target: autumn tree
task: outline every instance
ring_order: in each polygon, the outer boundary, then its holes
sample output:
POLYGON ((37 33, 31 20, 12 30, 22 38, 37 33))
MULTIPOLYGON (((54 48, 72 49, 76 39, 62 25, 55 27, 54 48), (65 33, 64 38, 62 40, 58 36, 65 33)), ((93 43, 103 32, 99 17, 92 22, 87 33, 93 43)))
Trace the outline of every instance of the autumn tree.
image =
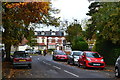
POLYGON ((58 20, 60 18, 55 18, 55 17, 50 15, 53 13, 55 14, 58 10, 52 9, 51 7, 51 3, 49 2, 3 2, 2 5, 3 8, 2 13, 2 25, 4 29, 4 31, 2 35, 3 38, 2 39, 3 43, 5 44, 6 58, 9 62, 10 56, 10 51, 11 45, 18 46, 19 42, 20 44, 23 38, 28 38, 26 39, 31 40, 32 36, 31 38, 31 32, 32 34, 34 30, 34 26, 29 26, 30 23, 39 23, 49 25, 54 25, 58 26, 59 25, 58 20))

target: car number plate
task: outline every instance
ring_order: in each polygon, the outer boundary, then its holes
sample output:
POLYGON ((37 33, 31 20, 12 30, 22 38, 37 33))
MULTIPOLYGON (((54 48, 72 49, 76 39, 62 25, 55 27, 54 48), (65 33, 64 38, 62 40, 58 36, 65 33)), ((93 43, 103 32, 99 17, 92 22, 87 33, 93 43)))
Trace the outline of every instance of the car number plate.
POLYGON ((27 61, 25 60, 18 60, 21 61, 27 61))
POLYGON ((63 59, 65 58, 60 58, 63 59))
POLYGON ((99 66, 100 66, 100 64, 94 64, 92 65, 99 66))

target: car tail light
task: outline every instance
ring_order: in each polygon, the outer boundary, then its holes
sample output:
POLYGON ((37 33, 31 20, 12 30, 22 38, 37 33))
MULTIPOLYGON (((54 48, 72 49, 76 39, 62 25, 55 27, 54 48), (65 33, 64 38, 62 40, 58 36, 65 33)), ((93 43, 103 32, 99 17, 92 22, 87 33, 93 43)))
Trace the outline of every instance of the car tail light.
POLYGON ((30 58, 26 58, 26 61, 32 61, 32 59, 30 58))
POLYGON ((15 62, 19 61, 19 58, 14 58, 14 62, 15 62))

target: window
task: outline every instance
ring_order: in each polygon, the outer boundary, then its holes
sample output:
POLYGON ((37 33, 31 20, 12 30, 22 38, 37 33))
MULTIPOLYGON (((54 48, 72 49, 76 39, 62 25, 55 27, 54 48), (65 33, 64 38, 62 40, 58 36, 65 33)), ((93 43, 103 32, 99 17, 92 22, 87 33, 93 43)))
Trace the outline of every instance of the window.
POLYGON ((95 53, 87 52, 86 55, 87 57, 96 58, 100 58, 101 56, 99 54, 95 53))
POLYGON ((73 52, 73 55, 80 56, 82 52, 73 52))
POLYGON ((45 35, 45 33, 43 32, 41 32, 41 35, 45 35))
POLYGON ((44 38, 42 38, 42 43, 44 43, 44 38))
POLYGON ((51 35, 55 35, 55 32, 52 32, 51 35))
POLYGON ((35 35, 37 35, 37 32, 35 32, 35 35))
POLYGON ((53 40, 50 42, 55 43, 55 39, 51 39, 53 40))

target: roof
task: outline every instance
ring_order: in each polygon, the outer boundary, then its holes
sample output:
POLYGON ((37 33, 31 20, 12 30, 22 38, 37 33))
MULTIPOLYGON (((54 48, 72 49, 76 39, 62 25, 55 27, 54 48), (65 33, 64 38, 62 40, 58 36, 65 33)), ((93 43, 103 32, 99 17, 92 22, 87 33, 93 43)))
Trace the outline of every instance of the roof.
POLYGON ((71 51, 74 52, 83 52, 81 51, 71 51))
POLYGON ((54 50, 54 52, 63 52, 65 51, 59 50, 54 50))
POLYGON ((62 31, 34 31, 36 32, 36 36, 64 36, 64 32, 62 31))
POLYGON ((90 51, 83 51, 86 52, 95 53, 99 53, 98 52, 90 51))

